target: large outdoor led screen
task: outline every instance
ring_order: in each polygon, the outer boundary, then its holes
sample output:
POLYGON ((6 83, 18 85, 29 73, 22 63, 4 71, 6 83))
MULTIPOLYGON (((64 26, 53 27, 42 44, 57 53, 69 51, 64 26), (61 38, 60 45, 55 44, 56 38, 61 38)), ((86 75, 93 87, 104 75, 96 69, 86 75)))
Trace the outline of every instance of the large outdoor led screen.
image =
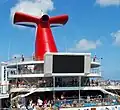
POLYGON ((52 71, 52 73, 84 73, 84 55, 79 56, 77 55, 53 55, 52 71))

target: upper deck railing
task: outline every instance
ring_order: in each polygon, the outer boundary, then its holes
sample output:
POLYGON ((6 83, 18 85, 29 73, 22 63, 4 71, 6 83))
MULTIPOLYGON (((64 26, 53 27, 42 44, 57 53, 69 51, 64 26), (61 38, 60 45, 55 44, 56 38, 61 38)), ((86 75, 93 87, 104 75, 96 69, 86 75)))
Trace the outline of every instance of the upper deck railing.
MULTIPOLYGON (((23 57, 25 58, 19 57, 15 57, 5 62, 10 63, 17 63, 27 61, 39 61, 37 60, 32 56, 28 56, 30 57, 23 57)), ((91 57, 91 62, 96 62, 100 63, 101 62, 101 58, 97 58, 91 57)))
POLYGON ((23 59, 20 57, 15 58, 17 57, 11 59, 5 62, 10 63, 17 63, 25 61, 37 61, 32 57, 24 57, 24 59, 23 59))
POLYGON ((91 69, 90 73, 94 74, 98 74, 101 75, 101 72, 100 68, 91 68, 91 69))
MULTIPOLYGON (((16 63, 14 64, 16 64, 24 62, 35 61, 40 61, 38 60, 37 60, 32 56, 28 57, 23 57, 25 58, 17 57, 13 58, 5 62, 8 64, 16 63)), ((42 60, 41 62, 43 62, 42 60)))
MULTIPOLYGON (((31 74, 43 74, 44 72, 44 70, 43 69, 39 70, 34 70, 34 68, 32 69, 28 69, 24 67, 19 70, 18 68, 9 70, 8 73, 10 75, 18 75, 31 74)), ((92 75, 96 75, 101 76, 101 72, 99 68, 91 68, 90 72, 92 75)))

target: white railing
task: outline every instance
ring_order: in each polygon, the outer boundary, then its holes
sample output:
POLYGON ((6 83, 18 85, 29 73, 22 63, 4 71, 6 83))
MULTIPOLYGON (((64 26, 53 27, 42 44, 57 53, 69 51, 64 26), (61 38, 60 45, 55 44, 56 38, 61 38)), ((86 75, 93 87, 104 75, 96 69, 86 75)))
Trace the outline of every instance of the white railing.
POLYGON ((91 68, 91 72, 89 73, 94 74, 96 74, 101 75, 101 71, 100 68, 91 68))
MULTIPOLYGON (((9 63, 14 63, 23 62, 21 57, 18 57, 16 58, 11 59, 5 62, 9 63)), ((32 57, 24 57, 24 61, 34 61, 36 60, 32 57)))
POLYGON ((91 73, 100 73, 100 69, 99 68, 95 69, 97 68, 92 68, 91 71, 91 73))
MULTIPOLYGON (((22 60, 22 57, 16 57, 11 59, 7 61, 4 61, 9 64, 10 63, 17 63, 27 61, 39 61, 37 60, 32 56, 29 57, 24 57, 22 60)), ((38 57, 37 59, 39 59, 38 57)))
POLYGON ((119 99, 112 97, 114 98, 94 98, 94 97, 89 99, 85 99, 81 97, 80 101, 79 99, 75 99, 63 100, 59 100, 55 102, 57 106, 57 107, 61 108, 60 107, 66 108, 79 107, 91 107, 104 106, 119 105, 120 103, 118 100, 119 100, 119 99))
MULTIPOLYGON (((22 62, 22 57, 15 57, 17 58, 13 58, 5 62, 10 63, 15 63, 22 62)), ((36 59, 32 56, 28 57, 24 57, 24 61, 36 61, 36 59)), ((102 58, 97 58, 91 57, 91 62, 99 62, 100 63, 102 58)))
POLYGON ((0 83, 0 94, 8 94, 9 90, 8 92, 8 85, 10 84, 1 85, 0 83))

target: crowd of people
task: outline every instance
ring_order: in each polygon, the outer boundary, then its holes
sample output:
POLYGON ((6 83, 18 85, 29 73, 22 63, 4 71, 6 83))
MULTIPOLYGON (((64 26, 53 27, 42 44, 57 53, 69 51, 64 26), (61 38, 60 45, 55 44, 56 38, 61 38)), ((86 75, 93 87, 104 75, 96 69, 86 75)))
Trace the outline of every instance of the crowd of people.
POLYGON ((21 98, 21 99, 18 100, 20 101, 14 101, 13 106, 12 104, 12 108, 13 110, 17 108, 19 110, 50 110, 52 108, 53 102, 52 100, 46 100, 45 98, 44 102, 39 96, 38 99, 35 101, 34 101, 31 99, 30 98, 27 102, 23 101, 25 100, 21 98))
POLYGON ((60 98, 57 98, 54 100, 55 99, 51 100, 46 99, 42 100, 39 96, 38 99, 36 101, 31 99, 28 100, 26 104, 25 102, 22 98, 15 102, 14 100, 13 107, 12 105, 13 110, 16 108, 20 110, 59 110, 59 108, 62 108, 66 107, 64 108, 79 107, 85 107, 98 106, 102 106, 115 105, 120 104, 120 99, 118 98, 109 96, 105 98, 97 97, 93 97, 87 96, 87 98, 86 99, 82 98, 80 100, 78 99, 68 99, 62 94, 60 98))
POLYGON ((120 86, 120 80, 111 80, 107 79, 109 80, 104 80, 100 82, 100 86, 120 86))

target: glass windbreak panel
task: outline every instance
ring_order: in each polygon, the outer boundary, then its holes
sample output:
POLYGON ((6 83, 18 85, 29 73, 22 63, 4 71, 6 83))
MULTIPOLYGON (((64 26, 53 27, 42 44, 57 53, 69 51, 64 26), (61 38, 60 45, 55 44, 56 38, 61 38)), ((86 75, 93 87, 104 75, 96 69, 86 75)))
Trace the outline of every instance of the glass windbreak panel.
POLYGON ((68 77, 55 77, 55 87, 78 87, 79 85, 79 77, 73 77, 75 76, 71 77, 72 76, 68 77))
POLYGON ((35 74, 44 73, 44 65, 42 64, 38 64, 34 66, 33 74, 34 73, 35 74))
POLYGON ((90 86, 90 78, 88 77, 81 77, 81 86, 90 86))
POLYGON ((100 84, 102 81, 101 82, 99 78, 90 78, 90 86, 100 86, 100 84))
POLYGON ((84 56, 74 56, 70 55, 72 56, 68 55, 54 55, 53 58, 53 73, 84 73, 84 56))
POLYGON ((14 88, 35 88, 48 87, 52 87, 53 85, 53 78, 51 77, 43 77, 45 78, 42 77, 40 78, 18 78, 14 80, 9 81, 11 82, 11 87, 14 88))
POLYGON ((39 64, 35 65, 16 65, 16 66, 12 68, 8 68, 8 72, 12 75, 21 74, 41 74, 45 71, 44 70, 43 64, 39 64))

